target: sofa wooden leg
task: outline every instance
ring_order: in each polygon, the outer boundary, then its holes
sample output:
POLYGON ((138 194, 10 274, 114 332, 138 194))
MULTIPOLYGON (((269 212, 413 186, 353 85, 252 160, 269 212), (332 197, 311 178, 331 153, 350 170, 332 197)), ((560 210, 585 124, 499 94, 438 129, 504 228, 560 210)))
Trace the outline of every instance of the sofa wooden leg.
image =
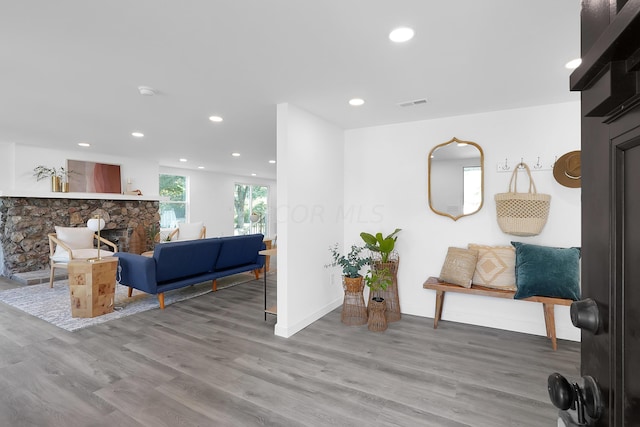
POLYGON ((161 310, 165 308, 164 297, 164 293, 159 293, 157 296, 161 310))
POLYGON ((254 269, 254 274, 257 281, 260 277, 260 269, 254 269))
POLYGON ((131 297, 132 295, 133 289, 134 288, 130 287, 128 289, 128 297, 131 297))
POLYGON ((214 280, 212 282, 212 291, 215 292, 217 291, 217 282, 218 281, 214 280))

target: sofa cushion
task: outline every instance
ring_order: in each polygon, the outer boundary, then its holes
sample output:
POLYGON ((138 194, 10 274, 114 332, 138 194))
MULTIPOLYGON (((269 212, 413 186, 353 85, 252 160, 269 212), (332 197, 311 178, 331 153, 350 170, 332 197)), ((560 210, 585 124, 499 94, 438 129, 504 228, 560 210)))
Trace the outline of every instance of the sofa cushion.
MULTIPOLYGON (((72 251, 74 259, 80 260, 84 260, 98 257, 98 249, 73 249, 72 251)), ((65 263, 70 261, 69 253, 65 250, 61 250, 59 254, 57 250, 51 258, 54 262, 65 263)), ((100 249, 100 256, 101 258, 113 256, 115 254, 111 251, 100 249)))
POLYGON ((222 247, 215 266, 215 270, 218 271, 249 264, 257 264, 259 260, 258 252, 263 249, 263 242, 264 236, 261 234, 255 234, 251 235, 226 237, 221 238, 222 243, 222 247))
POLYGON ((214 238, 209 239, 204 239, 185 241, 172 242, 156 245, 153 257, 156 262, 156 279, 158 283, 164 282, 190 276, 211 272, 219 253, 221 244, 220 239, 214 238))

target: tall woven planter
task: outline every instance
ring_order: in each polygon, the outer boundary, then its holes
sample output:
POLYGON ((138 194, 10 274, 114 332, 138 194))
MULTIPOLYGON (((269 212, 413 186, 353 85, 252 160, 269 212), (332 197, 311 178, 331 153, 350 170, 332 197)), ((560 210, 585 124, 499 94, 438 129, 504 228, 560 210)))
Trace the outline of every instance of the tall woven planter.
POLYGON ((363 295, 364 284, 362 275, 356 278, 343 277, 344 297, 341 319, 342 323, 349 325, 363 325, 367 323, 368 317, 363 295))
POLYGON ((382 297, 386 302, 386 309, 385 314, 387 322, 394 322, 401 319, 401 313, 399 299, 397 279, 397 275, 399 264, 399 256, 398 258, 387 262, 375 261, 372 264, 373 271, 376 272, 386 269, 388 270, 392 277, 392 282, 390 286, 385 290, 374 291, 371 297, 382 297))
POLYGON ((369 309, 368 330, 376 332, 381 332, 386 330, 388 326, 385 314, 386 308, 386 300, 379 298, 374 299, 369 299, 369 309), (376 299, 380 299, 380 301, 376 301, 376 299))

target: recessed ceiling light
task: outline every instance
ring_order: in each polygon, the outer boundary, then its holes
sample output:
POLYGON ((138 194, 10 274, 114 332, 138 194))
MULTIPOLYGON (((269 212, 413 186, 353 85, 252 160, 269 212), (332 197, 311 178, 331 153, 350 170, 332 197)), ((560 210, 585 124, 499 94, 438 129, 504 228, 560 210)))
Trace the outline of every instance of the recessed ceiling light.
POLYGON ((570 69, 575 69, 580 65, 582 61, 581 58, 576 58, 578 59, 574 59, 565 64, 565 68, 570 69))
POLYGON ((239 157, 240 155, 240 153, 235 152, 231 154, 233 157, 239 157))
POLYGON ((201 169, 205 169, 205 167, 203 166, 199 166, 196 168, 201 169))
POLYGON ((187 159, 185 158, 180 158, 179 161, 182 162, 187 162, 187 159))
POLYGON ((255 173, 251 173, 251 176, 257 176, 257 174, 255 173))
POLYGON ((82 142, 77 144, 80 146, 83 147, 90 147, 90 144, 88 143, 82 142))
POLYGON ((275 164, 276 162, 276 160, 269 160, 270 165, 271 164, 275 164))
POLYGON ((135 137, 140 138, 144 137, 144 134, 140 132, 132 132, 131 135, 135 137))
POLYGON ((223 120, 223 118, 219 116, 210 116, 209 119, 210 121, 215 122, 222 122, 223 120))
POLYGON ((351 106, 360 106, 364 104, 366 102, 362 99, 358 98, 354 98, 348 101, 351 106))
POLYGON ((400 43, 408 41, 412 39, 414 35, 414 29, 407 27, 399 27, 390 32, 389 37, 390 40, 397 43, 400 43))
POLYGON ((155 95, 155 91, 153 88, 146 86, 139 86, 138 89, 140 94, 144 96, 151 96, 155 95))

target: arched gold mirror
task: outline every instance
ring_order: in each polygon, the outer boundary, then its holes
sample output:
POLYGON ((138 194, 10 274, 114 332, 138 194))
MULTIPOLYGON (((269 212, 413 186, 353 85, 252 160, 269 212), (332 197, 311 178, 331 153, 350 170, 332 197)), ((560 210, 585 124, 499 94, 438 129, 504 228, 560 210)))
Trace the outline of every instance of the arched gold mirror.
POLYGON ((462 141, 454 138, 433 148, 429 154, 429 207, 437 214, 452 218, 454 221, 462 217, 474 214, 480 210, 483 204, 484 170, 483 164, 484 158, 482 149, 478 144, 468 141, 462 141))

